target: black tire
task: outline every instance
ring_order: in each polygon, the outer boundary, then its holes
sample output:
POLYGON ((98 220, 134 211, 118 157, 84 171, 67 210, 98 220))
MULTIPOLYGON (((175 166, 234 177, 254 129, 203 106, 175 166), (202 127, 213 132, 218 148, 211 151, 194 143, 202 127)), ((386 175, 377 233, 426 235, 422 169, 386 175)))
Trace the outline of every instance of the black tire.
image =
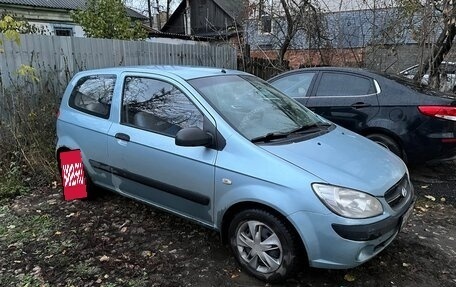
POLYGON ((293 274, 297 266, 298 254, 297 240, 293 232, 276 216, 266 211, 259 209, 249 209, 240 212, 231 220, 228 232, 230 245, 236 259, 243 269, 255 277, 261 280, 271 282, 282 280, 293 274), (264 244, 260 246, 259 242, 263 242, 267 238, 273 239, 266 250, 260 250, 266 248, 264 244), (252 226, 256 232, 257 237, 251 235, 251 231, 252 226), (254 239, 249 241, 250 237, 254 239), (249 265, 249 258, 251 263, 249 265), (253 247, 247 246, 248 244, 253 247))
POLYGON ((388 136, 381 134, 370 134, 366 136, 366 137, 375 142, 394 153, 395 154, 399 157, 403 159, 404 159, 404 156, 401 148, 397 142, 395 140, 388 136))
POLYGON ((87 195, 87 200, 91 200, 96 199, 99 194, 96 191, 97 188, 89 176, 85 168, 84 169, 84 174, 86 187, 87 195))

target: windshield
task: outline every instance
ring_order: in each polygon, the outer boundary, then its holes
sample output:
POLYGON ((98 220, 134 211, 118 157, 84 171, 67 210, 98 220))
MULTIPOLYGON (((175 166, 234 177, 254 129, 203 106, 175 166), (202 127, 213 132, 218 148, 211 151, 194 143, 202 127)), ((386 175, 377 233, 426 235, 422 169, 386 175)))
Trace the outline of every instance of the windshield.
POLYGON ((273 138, 273 136, 282 135, 304 129, 306 127, 313 127, 321 125, 329 125, 326 121, 288 97, 283 94, 265 82, 253 76, 229 75, 200 78, 192 80, 188 82, 202 94, 205 98, 231 126, 248 139, 254 141, 259 138, 264 137, 273 138))

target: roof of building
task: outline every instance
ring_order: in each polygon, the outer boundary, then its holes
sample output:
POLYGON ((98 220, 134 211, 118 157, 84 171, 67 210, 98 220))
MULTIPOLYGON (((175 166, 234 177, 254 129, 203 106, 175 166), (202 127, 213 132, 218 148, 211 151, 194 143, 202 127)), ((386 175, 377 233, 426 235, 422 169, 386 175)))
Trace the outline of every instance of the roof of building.
MULTIPOLYGON (((237 22, 240 18, 245 10, 245 0, 232 0, 228 1, 224 0, 212 0, 215 4, 221 8, 227 15, 237 22)), ((175 10, 168 20, 164 25, 161 30, 166 32, 171 25, 176 21, 180 14, 184 13, 186 5, 186 0, 182 0, 178 7, 175 10)), ((210 33, 206 35, 201 35, 204 37, 215 37, 221 33, 215 32, 214 33, 210 33)))
POLYGON ((245 1, 243 0, 232 0, 228 1, 224 0, 213 0, 217 5, 225 11, 229 16, 235 20, 238 20, 242 13, 245 9, 245 1))
MULTIPOLYGON (((0 4, 5 4, 16 5, 37 7, 55 9, 75 10, 83 8, 85 6, 86 0, 0 0, 0 4)), ((147 17, 129 8, 126 8, 127 14, 129 17, 137 19, 148 19, 147 17)))

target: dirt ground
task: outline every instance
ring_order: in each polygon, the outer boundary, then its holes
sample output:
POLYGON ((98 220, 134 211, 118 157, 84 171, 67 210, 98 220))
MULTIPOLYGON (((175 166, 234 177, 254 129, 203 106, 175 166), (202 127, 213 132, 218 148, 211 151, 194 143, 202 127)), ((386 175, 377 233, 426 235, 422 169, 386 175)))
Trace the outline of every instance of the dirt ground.
MULTIPOLYGON (((94 201, 63 201, 60 188, 47 187, 34 190, 32 194, 16 198, 0 205, 0 286, 272 286, 252 278, 240 271, 227 246, 223 246, 217 233, 140 203, 112 194, 105 194, 94 201)), ((287 286, 456 286, 456 161, 410 168, 412 179, 419 198, 413 215, 404 230, 389 247, 378 256, 360 267, 349 270, 321 270, 302 267, 302 271, 282 285, 287 286)))

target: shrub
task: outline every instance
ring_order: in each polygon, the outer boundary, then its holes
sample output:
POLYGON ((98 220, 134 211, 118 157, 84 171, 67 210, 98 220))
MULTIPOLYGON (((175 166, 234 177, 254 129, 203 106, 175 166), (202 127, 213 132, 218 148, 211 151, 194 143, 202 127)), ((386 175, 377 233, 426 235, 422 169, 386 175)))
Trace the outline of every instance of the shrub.
POLYGON ((54 157, 55 127, 57 104, 56 95, 46 89, 36 92, 31 89, 31 85, 24 84, 4 91, 2 108, 0 116, 0 198, 13 196, 25 192, 30 188, 48 183, 56 179, 56 165, 54 157))

